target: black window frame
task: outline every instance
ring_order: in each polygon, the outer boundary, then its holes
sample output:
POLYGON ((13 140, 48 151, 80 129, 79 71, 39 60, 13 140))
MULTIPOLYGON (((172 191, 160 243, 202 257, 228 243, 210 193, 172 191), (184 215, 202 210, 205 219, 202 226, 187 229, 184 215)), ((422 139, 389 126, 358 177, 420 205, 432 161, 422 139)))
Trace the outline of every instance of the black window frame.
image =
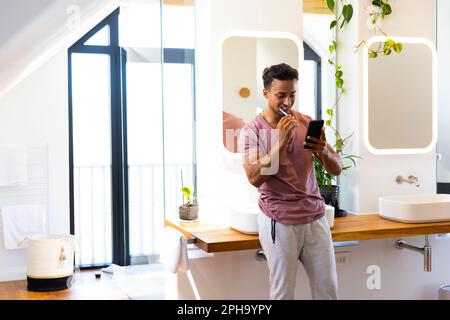
MULTIPOLYGON (((74 170, 73 137, 72 74, 72 53, 105 54, 110 55, 110 80, 111 86, 110 90, 111 104, 111 165, 112 231, 112 263, 120 265, 129 265, 131 261, 129 237, 128 174, 127 139, 126 82, 126 51, 119 46, 119 22, 120 6, 68 49, 68 102, 69 134, 69 163, 70 217, 70 233, 75 234, 74 170), (84 45, 88 40, 105 26, 109 26, 110 34, 109 45, 102 46, 96 45, 84 45)), ((179 63, 190 64, 192 68, 192 91, 193 121, 192 125, 193 143, 193 169, 194 199, 196 199, 197 179, 196 134, 195 59, 195 49, 175 48, 159 48, 164 56, 160 67, 167 63, 179 63)), ((81 269, 96 267, 103 267, 110 263, 100 264, 79 265, 81 269)), ((165 81, 162 77, 162 87, 165 81)), ((165 195, 164 197, 164 209, 165 207, 165 195)))
POLYGON ((316 104, 315 108, 316 114, 316 119, 321 120, 322 118, 322 60, 320 56, 303 40, 304 56, 304 60, 314 61, 316 66, 315 71, 315 82, 314 86, 315 90, 314 94, 316 98, 314 99, 316 104))
POLYGON ((111 118, 111 162, 112 236, 112 262, 121 265, 125 265, 129 264, 129 260, 128 249, 129 245, 128 232, 128 200, 123 190, 127 190, 128 176, 127 172, 126 131, 124 128, 124 119, 126 119, 125 106, 123 102, 122 89, 122 72, 121 68, 122 62, 121 50, 119 46, 119 42, 118 17, 120 13, 120 8, 118 8, 69 48, 68 52, 69 98, 69 172, 70 194, 70 233, 75 235, 75 212, 73 158, 73 117, 72 94, 72 53, 99 54, 107 54, 110 58, 110 94, 111 110, 110 114, 111 118), (106 26, 109 26, 109 45, 85 45, 85 42, 106 26))

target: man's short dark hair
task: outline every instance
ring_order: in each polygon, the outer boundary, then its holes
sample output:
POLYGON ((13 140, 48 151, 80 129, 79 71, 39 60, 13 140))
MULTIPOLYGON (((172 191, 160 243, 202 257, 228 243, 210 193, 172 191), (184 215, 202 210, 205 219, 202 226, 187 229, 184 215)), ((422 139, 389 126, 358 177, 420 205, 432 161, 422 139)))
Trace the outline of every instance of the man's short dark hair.
POLYGON ((274 79, 281 80, 298 80, 298 71, 287 64, 281 63, 282 64, 273 65, 268 68, 265 68, 263 72, 263 81, 265 89, 269 90, 274 79))

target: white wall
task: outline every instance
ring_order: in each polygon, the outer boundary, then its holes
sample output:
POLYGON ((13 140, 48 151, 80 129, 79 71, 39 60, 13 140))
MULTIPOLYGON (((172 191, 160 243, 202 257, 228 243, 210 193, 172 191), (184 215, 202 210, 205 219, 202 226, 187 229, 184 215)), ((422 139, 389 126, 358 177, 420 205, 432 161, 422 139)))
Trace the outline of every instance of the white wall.
MULTIPOLYGON (((0 144, 25 144, 29 146, 47 145, 48 151, 49 233, 69 233, 69 208, 68 107, 67 48, 110 13, 118 2, 114 0, 106 0, 95 2, 84 0, 76 3, 81 11, 80 24, 70 29, 66 23, 69 16, 67 11, 68 5, 60 1, 54 1, 45 9, 33 6, 35 19, 27 20, 30 10, 22 12, 22 5, 15 5, 16 12, 8 12, 28 25, 15 26, 15 36, 0 48, 0 144)), ((0 281, 24 279, 26 272, 26 249, 16 250, 3 250, 2 235, 0 230, 0 281)))
MULTIPOLYGON (((343 65, 347 91, 338 107, 339 127, 345 136, 354 132, 349 152, 359 154, 363 159, 359 161, 357 169, 340 178, 340 184, 342 188, 341 206, 359 213, 372 213, 378 210, 378 198, 383 195, 435 193, 436 187, 436 173, 435 148, 427 154, 412 155, 379 156, 369 153, 362 139, 364 126, 362 114, 363 97, 362 84, 362 50, 357 53, 353 53, 354 46, 372 35, 366 26, 367 18, 366 8, 371 1, 351 1, 355 9, 352 25, 343 29, 339 36, 340 48, 338 52, 339 64, 343 65), (398 175, 407 176, 411 174, 418 176, 420 186, 406 185, 397 185, 394 178, 398 175)), ((348 298, 371 298, 430 299, 436 298, 439 284, 450 281, 450 274, 447 270, 450 261, 447 254, 450 244, 449 240, 433 240, 433 271, 429 273, 423 272, 423 257, 415 252, 395 250, 394 244, 396 239, 363 241, 359 246, 351 249, 353 258, 357 256, 359 263, 351 267, 355 282, 361 284, 365 276, 361 274, 362 266, 372 264, 380 266, 384 278, 381 290, 370 291, 361 287, 355 287, 354 292, 348 291, 348 298)), ((424 37, 435 42, 435 9, 434 2, 426 0, 398 0, 392 3, 393 14, 386 17, 383 28, 389 35, 395 36, 424 37), (413 22, 421 20, 420 25, 413 22)), ((415 237, 406 239, 415 245, 423 246, 423 237, 415 237)), ((344 293, 349 284, 341 280, 346 277, 339 273, 344 293)))
MULTIPOLYGON (((222 208, 223 199, 229 195, 223 185, 218 172, 222 165, 221 106, 218 96, 220 62, 217 58, 220 47, 218 40, 221 34, 231 28, 277 31, 289 31, 301 36, 301 4, 297 1, 289 1, 274 18, 271 14, 272 2, 265 0, 266 7, 259 1, 197 0, 198 44, 197 48, 198 148, 200 217, 213 220, 219 223, 225 219, 222 208), (246 19, 245 12, 252 12, 253 19, 246 19), (272 19, 264 19, 266 14, 272 19)), ((67 72, 66 55, 64 49, 0 100, 0 143, 22 143, 31 144, 47 142, 49 147, 50 233, 67 232, 69 226, 67 117, 67 72)), ((358 246, 338 249, 351 252, 350 263, 338 267, 341 299, 435 299, 440 283, 450 283, 449 254, 450 240, 433 240, 433 272, 423 273, 423 259, 419 254, 405 250, 401 251, 394 248, 395 239, 361 241, 358 246), (366 288, 367 272, 368 265, 378 265, 381 269, 381 290, 370 290, 366 288)), ((434 162, 429 158, 433 155, 411 156, 374 156, 367 153, 359 137, 362 133, 361 107, 361 56, 353 54, 353 50, 340 51, 340 58, 345 67, 348 92, 340 107, 341 129, 356 133, 352 143, 356 151, 364 157, 353 176, 341 180, 345 190, 350 190, 345 203, 347 208, 364 212, 376 212, 376 200, 383 185, 383 192, 396 193, 413 193, 410 185, 396 186, 394 179, 397 174, 407 175, 411 173, 419 176, 421 187, 413 190, 425 193, 434 189, 434 162)), ((201 296, 205 298, 237 299, 241 298, 254 299, 268 297, 268 272, 265 263, 255 261, 255 250, 246 251, 216 254, 214 258, 199 259, 191 262, 192 271, 201 296)), ((429 5, 429 0, 398 0, 392 3, 395 13, 392 17, 395 23, 386 23, 386 30, 397 35, 424 36, 433 39, 433 9, 429 5), (416 21, 428 21, 417 26, 416 21)), ((23 277, 25 270, 25 251, 6 251, 0 249, 0 281, 23 277)), ((354 2, 356 11, 351 27, 344 30, 342 44, 351 49, 359 39, 366 38, 364 5, 369 1, 361 1, 361 7, 354 2)), ((297 281, 297 298, 310 298, 307 282, 303 269, 299 267, 300 272, 297 281)), ((188 297, 192 294, 184 274, 177 279, 181 297, 188 297)), ((422 236, 405 239, 417 246, 423 246, 422 236)))
MULTIPOLYGON (((47 144, 48 151, 49 233, 69 233, 69 202, 68 113, 68 95, 67 56, 66 52, 61 52, 45 64, 6 95, 0 99, 0 144, 24 144, 31 146, 47 144)), ((14 250, 4 250, 2 236, 0 236, 0 281, 24 278, 26 262, 26 249, 14 250)), ((7 205, 7 203, 1 203, 0 205, 7 205)))
MULTIPOLYGON (((349 262, 342 265, 337 265, 339 288, 338 293, 340 299, 348 300, 371 299, 381 300, 386 299, 438 299, 438 288, 445 283, 450 283, 450 273, 447 268, 450 263, 450 257, 447 253, 450 243, 450 239, 432 241, 433 255, 432 272, 423 272, 423 257, 417 253, 407 250, 394 249, 396 239, 365 240, 356 246, 336 249, 336 251, 350 253, 349 262), (380 289, 368 289, 367 282, 372 273, 368 273, 368 268, 375 265, 380 267, 380 289)), ((235 252, 216 253, 213 258, 190 260, 191 271, 201 299, 269 299, 269 292, 268 269, 265 262, 260 262, 255 259, 255 249, 235 252)), ((295 295, 297 299, 311 299, 308 279, 303 268, 299 263, 295 295)), ((180 299, 195 299, 194 293, 185 273, 181 273, 178 277, 178 291, 180 299)), ((402 238, 415 246, 424 246, 422 237, 402 238)))
MULTIPOLYGON (((303 50, 303 48, 298 48, 298 44, 289 39, 262 38, 257 40, 257 65, 256 72, 258 92, 258 106, 262 109, 266 108, 267 102, 262 93, 264 86, 262 76, 263 72, 266 67, 284 62, 296 69, 299 70, 299 55, 303 50)), ((295 100, 293 108, 298 110, 298 99, 295 100)))
MULTIPOLYGON (((293 0, 286 0, 283 6, 277 8, 277 14, 273 16, 273 2, 269 0, 248 0, 244 2, 236 0, 221 0, 213 1, 201 0, 196 2, 196 16, 197 42, 196 46, 197 120, 198 195, 199 207, 199 216, 206 220, 213 220, 218 223, 226 222, 227 218, 225 206, 225 200, 234 201, 240 194, 236 188, 230 188, 224 179, 229 177, 245 188, 250 188, 239 161, 230 164, 236 174, 233 176, 224 170, 224 163, 221 125, 222 115, 221 87, 222 87, 220 54, 223 38, 232 31, 254 31, 289 32, 300 37, 302 28, 301 15, 301 1, 293 0)), ((303 54, 301 50, 300 55, 302 60, 303 54)))
POLYGON ((220 105, 223 106, 223 110, 242 118, 245 122, 249 122, 256 115, 257 97, 260 91, 257 89, 255 72, 256 68, 256 38, 246 37, 232 37, 225 40, 222 51, 223 57, 222 56, 223 66, 222 70, 223 78, 223 103, 220 105), (250 89, 250 96, 246 98, 239 96, 239 90, 243 87, 250 89))
MULTIPOLYGON (((330 14, 303 14, 303 39, 321 58, 322 82, 322 119, 329 119, 326 110, 332 107, 335 103, 336 92, 334 72, 334 66, 331 66, 327 60, 332 58, 328 48, 332 38, 333 33, 329 28, 330 23, 334 20, 334 15, 330 14)), ((333 146, 335 143, 335 138, 331 129, 327 129, 326 134, 327 141, 333 146)))
MULTIPOLYGON (((424 155, 394 156, 376 156, 369 153, 362 142, 362 86, 361 53, 353 54, 354 45, 370 36, 366 28, 367 16, 365 10, 369 0, 360 1, 352 0, 355 10, 352 24, 343 30, 340 37, 339 63, 344 65, 347 93, 339 107, 340 131, 355 134, 350 147, 364 158, 348 177, 341 177, 341 186, 344 192, 343 207, 362 213, 372 213, 378 211, 377 200, 382 193, 392 194, 431 193, 436 189, 434 151, 424 155), (417 188, 409 185, 396 185, 395 178, 397 174, 406 175, 413 174, 418 176, 421 186, 417 188)), ((449 262, 450 257, 447 253, 450 243, 448 239, 437 240, 433 238, 431 244, 433 248, 432 272, 423 272, 423 257, 418 253, 395 249, 395 239, 385 239, 361 241, 357 246, 338 248, 337 252, 350 252, 350 263, 338 266, 339 294, 341 299, 436 299, 439 285, 450 282, 449 262), (367 268, 372 265, 379 266, 381 271, 381 289, 369 290, 366 283, 371 274, 367 274, 367 268)), ((255 261, 255 249, 240 252, 220 253, 213 258, 191 261, 192 272, 202 299, 264 299, 268 297, 268 271, 265 263, 255 261)), ((434 40, 434 7, 429 0, 398 0, 392 3, 394 14, 386 18, 385 29, 390 34, 400 36, 421 36, 434 40)), ((241 22, 236 18, 237 24, 230 26, 223 22, 236 13, 230 13, 222 7, 220 1, 211 2, 197 1, 199 30, 203 30, 207 23, 214 22, 213 31, 207 40, 199 35, 200 57, 211 51, 218 32, 228 27, 235 29, 241 22)), ((221 184, 207 179, 206 172, 211 172, 221 160, 217 152, 210 150, 200 150, 202 160, 199 164, 199 188, 209 188, 210 192, 202 190, 203 203, 210 196, 210 205, 201 213, 220 223, 221 184), (212 190, 217 190, 215 199, 212 190)), ((199 71, 199 93, 212 92, 199 103, 201 118, 200 132, 213 132, 213 137, 219 147, 219 131, 213 129, 219 121, 219 111, 205 110, 207 105, 217 105, 206 101, 213 101, 216 95, 211 82, 215 79, 205 74, 206 67, 216 65, 213 56, 208 61, 197 59, 204 62, 199 71)), ((295 296, 300 299, 310 299, 308 281, 300 265, 295 296)), ((181 274, 178 279, 179 293, 182 298, 194 298, 193 294, 185 275, 181 274)), ((423 246, 423 237, 403 238, 415 246, 423 246)), ((258 16, 263 16, 263 5, 257 5, 258 16)))
MULTIPOLYGON (((293 67, 298 69, 299 59, 299 49, 296 43, 290 39, 282 38, 232 36, 224 41, 222 53, 222 58, 223 64, 222 69, 223 89, 222 93, 224 110, 240 117, 246 122, 250 122, 259 113, 257 107, 262 110, 266 105, 266 101, 262 93, 263 87, 262 73, 266 67, 283 62, 287 63, 293 67), (250 89, 250 96, 246 98, 239 97, 239 91, 241 87, 246 87, 250 89)), ((299 104, 296 102, 295 107, 299 104)))
POLYGON ((450 119, 450 93, 446 87, 449 82, 450 66, 450 62, 448 58, 450 55, 450 19, 449 15, 450 11, 450 2, 447 0, 437 0, 438 9, 437 40, 437 45, 439 69, 438 78, 439 87, 438 95, 439 123, 437 152, 442 154, 442 160, 438 162, 437 181, 440 182, 450 183, 450 128, 448 125, 448 119, 450 119))
MULTIPOLYGON (((343 28, 339 36, 340 49, 338 49, 338 56, 339 64, 343 65, 345 83, 347 92, 340 101, 338 108, 338 117, 340 132, 344 136, 354 133, 351 143, 346 152, 359 154, 363 159, 358 161, 358 166, 356 170, 352 169, 340 178, 340 184, 342 188, 341 206, 355 212, 365 213, 378 212, 378 197, 384 195, 435 193, 436 189, 436 173, 435 148, 427 154, 417 155, 402 155, 382 156, 370 154, 364 143, 363 138, 364 122, 363 124, 362 50, 354 54, 354 46, 364 40, 369 38, 373 35, 367 27, 367 14, 365 10, 370 1, 353 1, 355 10, 351 26, 343 28), (408 176, 412 174, 419 178, 420 187, 404 184, 398 185, 395 180, 397 175, 408 176)), ((393 8, 393 14, 386 17, 383 28, 389 35, 396 36, 423 37, 435 42, 435 7, 432 2, 424 0, 399 0, 392 4, 393 8), (413 22, 418 20, 423 21, 419 26, 413 22)))

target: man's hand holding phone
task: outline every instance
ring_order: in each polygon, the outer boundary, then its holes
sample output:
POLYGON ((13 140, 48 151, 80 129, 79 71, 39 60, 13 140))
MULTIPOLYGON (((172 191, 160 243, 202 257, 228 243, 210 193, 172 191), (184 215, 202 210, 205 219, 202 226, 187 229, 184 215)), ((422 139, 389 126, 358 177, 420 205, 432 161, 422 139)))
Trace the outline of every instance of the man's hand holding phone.
POLYGON ((320 157, 328 152, 328 150, 324 127, 322 127, 321 130, 320 139, 317 138, 312 136, 307 136, 304 145, 305 150, 311 151, 315 154, 320 157))

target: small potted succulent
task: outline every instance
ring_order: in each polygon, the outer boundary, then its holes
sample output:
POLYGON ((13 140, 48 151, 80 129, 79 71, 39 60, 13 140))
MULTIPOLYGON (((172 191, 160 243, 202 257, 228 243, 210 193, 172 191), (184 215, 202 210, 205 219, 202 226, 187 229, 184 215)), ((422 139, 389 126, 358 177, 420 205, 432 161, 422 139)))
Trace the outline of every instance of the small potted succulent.
POLYGON ((179 217, 181 220, 188 221, 193 221, 197 220, 198 216, 198 205, 192 196, 193 194, 193 187, 182 187, 181 192, 182 190, 183 196, 183 203, 179 208, 179 217), (186 203, 184 200, 186 197, 186 203))

